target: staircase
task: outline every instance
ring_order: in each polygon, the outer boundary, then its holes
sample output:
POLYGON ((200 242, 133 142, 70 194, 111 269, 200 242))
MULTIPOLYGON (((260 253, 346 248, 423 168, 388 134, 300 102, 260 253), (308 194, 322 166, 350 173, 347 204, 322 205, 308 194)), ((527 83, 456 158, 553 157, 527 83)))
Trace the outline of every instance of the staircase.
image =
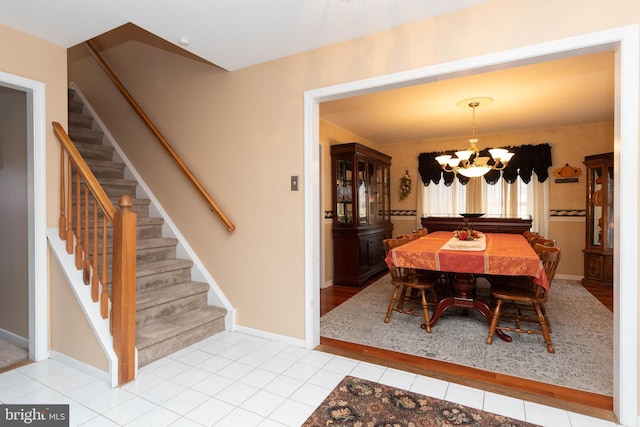
MULTIPOLYGON (((176 259, 177 239, 162 236, 163 219, 149 217, 149 199, 136 199, 137 180, 124 179, 125 164, 113 162, 115 148, 103 144, 104 134, 94 122, 93 118, 73 90, 69 90, 69 119, 68 133, 77 148, 115 206, 122 195, 129 195, 133 201, 133 209, 137 214, 136 331, 136 346, 138 350, 138 366, 140 367, 224 330, 226 309, 207 305, 208 284, 191 281, 192 260, 176 259)), ((112 238, 109 232, 108 247, 108 258, 110 262, 112 238)), ((111 276, 109 270, 108 283, 111 276)))

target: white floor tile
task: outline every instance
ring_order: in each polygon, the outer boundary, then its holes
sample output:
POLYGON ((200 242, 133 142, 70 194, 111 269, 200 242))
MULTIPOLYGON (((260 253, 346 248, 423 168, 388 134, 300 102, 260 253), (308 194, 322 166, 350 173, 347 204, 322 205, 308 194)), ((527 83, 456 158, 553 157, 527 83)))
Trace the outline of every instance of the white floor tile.
POLYGON ((189 412, 185 415, 188 419, 199 423, 203 425, 211 426, 236 408, 232 405, 214 398, 210 398, 189 412))
POLYGON ((323 387, 308 383, 305 383, 288 398, 311 406, 316 407, 323 401, 332 390, 334 388, 329 388, 323 387))
POLYGON ((450 383, 446 393, 445 398, 448 401, 471 407, 477 409, 482 409, 484 404, 484 391, 457 384, 450 383))
POLYGON ((121 425, 126 424, 131 421, 154 409, 156 405, 149 401, 136 396, 135 397, 103 413, 102 415, 121 425))
POLYGON ((312 351, 299 360, 300 363, 317 367, 317 368, 321 368, 331 361, 335 356, 331 354, 318 351, 312 351))
POLYGON ((211 397, 215 395, 225 388, 233 384, 233 380, 215 374, 214 373, 200 382, 193 385, 191 389, 198 391, 207 395, 211 397))
POLYGON ((268 418, 272 420, 291 427, 297 427, 303 424, 310 415, 315 410, 316 406, 307 405, 302 403, 290 400, 287 400, 272 412, 268 418))
POLYGON ((91 409, 101 414, 135 397, 135 395, 119 388, 116 388, 100 394, 82 403, 91 409))
POLYGON ((186 387, 177 384, 170 381, 165 381, 139 394, 139 396, 152 402, 156 404, 161 404, 174 397, 185 390, 186 390, 186 387))
POLYGON ((358 364, 358 362, 352 359, 349 359, 344 357, 336 356, 323 366, 323 370, 330 371, 345 375, 349 375, 358 364))
POLYGON ((191 349, 189 352, 175 359, 181 362, 187 364, 191 366, 196 366, 208 359, 212 357, 211 353, 200 350, 195 349, 191 349))
POLYGON ((547 427, 571 427, 571 423, 569 419, 568 412, 563 410, 525 401, 524 403, 525 407, 525 411, 526 421, 530 423, 537 424, 547 427))
POLYGON ((281 374, 295 364, 295 361, 285 357, 278 355, 265 362, 260 368, 279 374, 281 374))
POLYGON ((189 419, 185 417, 181 417, 169 425, 172 427, 201 427, 206 424, 199 423, 195 421, 189 419))
POLYGON ((260 390, 253 395, 240 405, 241 408, 248 410, 264 417, 268 416, 272 412, 283 403, 287 399, 284 397, 264 390, 260 390))
POLYGON ((177 414, 167 409, 158 406, 153 409, 136 418, 127 424, 127 427, 147 427, 151 426, 158 427, 163 427, 171 425, 181 417, 177 414))
POLYGON ((377 365, 365 362, 361 362, 351 371, 350 375, 356 377, 364 379, 371 381, 378 382, 386 370, 388 368, 377 365))
POLYGON ((411 386, 410 391, 432 397, 440 399, 444 399, 446 394, 449 383, 441 380, 424 376, 418 375, 411 386))
POLYGON ((345 377, 346 375, 322 369, 309 379, 308 383, 327 388, 331 390, 337 386, 345 377))
POLYGON ((190 389, 186 389, 180 393, 164 402, 162 406, 181 415, 185 415, 186 414, 204 402, 208 399, 208 395, 190 389))
POLYGON ((417 376, 414 374, 394 369, 387 369, 380 378, 378 382, 382 384, 406 390, 409 390, 411 386, 415 380, 417 376))
POLYGON ((208 372, 215 373, 228 366, 233 363, 233 360, 228 359, 217 356, 213 356, 199 364, 198 368, 208 371, 208 372))
POLYGON ((245 410, 241 408, 234 409, 234 410, 219 421, 214 424, 215 427, 255 427, 259 425, 264 419, 264 417, 249 411, 245 410))
POLYGON ((190 365, 180 362, 176 360, 169 359, 168 358, 169 362, 158 367, 153 370, 153 374, 165 379, 170 379, 184 372, 190 368, 190 365))
POLYGON ((171 381, 186 387, 190 387, 197 383, 202 381, 213 374, 208 371, 194 366, 188 369, 175 377, 171 378, 171 381))
POLYGON ((258 391, 258 389, 254 387, 244 384, 237 382, 235 382, 230 385, 215 395, 214 397, 235 406, 239 406, 258 391))
POLYGON ((572 427, 615 427, 617 424, 611 421, 590 417, 580 414, 569 412, 568 414, 572 427))
POLYGON ((100 415, 94 418, 93 418, 82 424, 80 425, 83 427, 119 427, 120 425, 111 420, 106 417, 100 415))
POLYGON ((485 392, 484 405, 483 410, 489 412, 524 421, 525 419, 524 403, 522 400, 506 396, 493 393, 485 392))
POLYGON ((307 381, 320 370, 318 368, 310 365, 306 365, 301 363, 296 363, 290 367, 282 373, 282 375, 297 379, 303 381, 307 381))
POLYGON ((275 379, 279 375, 277 374, 263 369, 257 368, 252 371, 238 380, 239 382, 258 388, 262 388, 275 379))
POLYGON ((216 372, 217 375, 236 381, 243 377, 256 368, 252 366, 236 362, 232 362, 232 363, 221 369, 216 372))
POLYGON ((265 386, 264 389, 273 393, 284 397, 288 397, 304 384, 304 382, 297 379, 292 378, 284 376, 279 376, 265 386))

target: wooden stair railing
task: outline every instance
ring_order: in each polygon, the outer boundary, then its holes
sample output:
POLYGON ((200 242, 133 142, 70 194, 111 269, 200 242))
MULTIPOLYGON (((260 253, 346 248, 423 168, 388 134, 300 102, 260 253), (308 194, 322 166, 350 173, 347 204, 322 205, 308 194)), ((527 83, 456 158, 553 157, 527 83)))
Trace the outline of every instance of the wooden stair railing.
POLYGON ((132 107, 158 140, 169 156, 176 164, 180 170, 194 187, 207 204, 210 210, 215 213, 227 229, 228 232, 234 232, 235 226, 222 210, 182 159, 172 147, 167 140, 147 115, 101 56, 91 41, 86 41, 85 43, 89 50, 108 76, 132 107))
POLYGON ((117 210, 91 171, 64 129, 58 122, 53 122, 54 132, 61 143, 61 163, 59 237, 66 242, 66 249, 69 254, 75 254, 75 265, 78 270, 82 270, 84 285, 91 285, 91 295, 94 302, 99 302, 101 315, 105 319, 109 318, 114 350, 118 358, 118 383, 122 385, 134 379, 135 373, 136 260, 136 228, 137 214, 131 210, 132 202, 129 196, 122 196, 119 201, 120 210, 117 210), (107 257, 108 222, 113 228, 113 254, 110 266, 107 257), (111 298, 109 298, 107 270, 111 267, 111 298), (109 302, 111 302, 111 313, 109 313, 109 302), (72 201, 75 195, 75 209, 72 201), (89 219, 91 214, 92 224, 89 219))

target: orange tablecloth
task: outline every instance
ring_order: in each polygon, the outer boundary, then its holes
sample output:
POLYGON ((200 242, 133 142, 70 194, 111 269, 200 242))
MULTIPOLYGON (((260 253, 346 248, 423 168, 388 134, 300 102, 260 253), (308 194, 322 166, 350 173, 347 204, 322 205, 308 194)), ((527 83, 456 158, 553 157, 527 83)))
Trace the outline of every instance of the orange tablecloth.
POLYGON ((389 252, 386 259, 387 265, 392 266, 449 272, 520 276, 532 276, 535 283, 549 290, 550 285, 540 259, 530 245, 521 234, 501 234, 497 233, 485 234, 486 240, 486 249, 482 251, 442 250, 442 246, 451 238, 452 233, 442 231, 432 233, 396 248, 389 252))

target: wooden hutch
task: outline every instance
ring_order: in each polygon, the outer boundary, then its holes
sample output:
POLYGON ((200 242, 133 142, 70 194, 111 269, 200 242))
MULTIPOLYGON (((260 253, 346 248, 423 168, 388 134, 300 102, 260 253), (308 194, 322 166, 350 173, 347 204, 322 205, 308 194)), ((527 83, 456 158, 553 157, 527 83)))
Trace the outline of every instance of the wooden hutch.
POLYGON ((585 156, 584 163, 587 169, 586 178, 587 182, 586 189, 586 227, 584 255, 584 273, 583 284, 588 285, 596 285, 608 287, 612 287, 613 281, 614 207, 613 203, 614 185, 614 164, 613 153, 585 156))
POLYGON ((391 157, 358 143, 331 145, 332 179, 334 185, 332 192, 333 208, 333 225, 332 229, 333 241, 334 285, 361 287, 373 276, 388 268, 384 262, 385 254, 382 240, 392 236, 392 224, 390 220, 390 171, 391 157))

